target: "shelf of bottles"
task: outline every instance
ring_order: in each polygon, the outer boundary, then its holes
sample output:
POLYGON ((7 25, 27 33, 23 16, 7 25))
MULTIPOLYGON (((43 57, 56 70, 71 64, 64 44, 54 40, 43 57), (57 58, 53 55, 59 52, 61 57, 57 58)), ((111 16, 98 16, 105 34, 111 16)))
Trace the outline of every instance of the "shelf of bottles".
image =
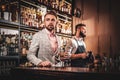
POLYGON ((0 56, 14 56, 18 55, 19 51, 19 38, 18 40, 19 36, 18 38, 18 32, 20 31, 11 29, 0 28, 0 56))
POLYGON ((60 36, 59 37, 61 41, 61 48, 64 49, 66 45, 71 38, 72 37, 60 36))
MULTIPOLYGON (((1 23, 7 22, 5 23, 10 23, 10 24, 6 26, 9 26, 9 28, 12 28, 17 25, 12 26, 11 23, 13 22, 18 23, 16 29, 17 29, 19 34, 20 34, 19 39, 21 40, 18 40, 20 44, 19 46, 18 41, 17 43, 19 47, 20 45, 22 55, 26 54, 27 49, 28 50, 30 43, 31 37, 34 33, 35 32, 42 28, 44 24, 41 22, 43 22, 45 13, 49 10, 55 10, 58 16, 59 21, 56 29, 56 33, 60 36, 69 37, 71 37, 72 33, 72 4, 72 0, 0 0, 0 25, 2 25, 1 23), (26 45, 28 46, 25 46, 26 45)), ((9 35, 12 37, 8 37, 9 34, 5 33, 6 32, 1 31, 1 34, 2 40, 4 35, 8 40, 13 37, 18 37, 18 34, 13 34, 9 35)), ((9 41, 7 42, 2 42, 2 44, 0 44, 1 48, 5 48, 6 50, 9 42, 15 48, 16 43, 10 42, 9 41)), ((2 50, 0 55, 16 55, 17 52, 18 54, 17 49, 18 49, 16 46, 16 51, 16 52, 12 52, 8 50, 9 51, 5 53, 5 50, 3 53, 2 50)), ((15 50, 13 50, 11 51, 15 51, 15 50)), ((3 30, 5 29, 0 29, 3 30)), ((11 32, 11 29, 10 30, 11 32)), ((9 33, 9 30, 8 31, 9 33)))
POLYGON ((63 35, 72 35, 72 7, 71 2, 73 1, 59 0, 35 0, 37 1, 31 0, 21 0, 21 24, 25 25, 29 27, 36 28, 34 27, 38 28, 42 27, 41 24, 43 21, 45 13, 49 10, 55 10, 58 16, 59 20, 59 25, 57 27, 56 32, 63 35))
POLYGON ((32 0, 19 0, 21 1, 15 0, 0 0, 0 20, 6 20, 2 22, 19 22, 19 16, 20 18, 20 27, 28 28, 32 29, 30 28, 36 29, 37 27, 37 29, 41 28, 41 23, 43 22, 45 13, 48 11, 46 10, 51 10, 51 9, 56 11, 58 15, 60 24, 58 26, 56 30, 57 33, 68 34, 68 35, 72 34, 72 6, 70 2, 71 1, 61 0, 34 0, 36 1, 32 0), (20 4, 20 9, 19 7, 20 4))
POLYGON ((20 40, 21 52, 21 56, 26 56, 28 50, 30 46, 32 38, 35 32, 29 31, 24 31, 26 30, 20 32, 20 34, 21 38, 20 36, 20 40))
POLYGON ((38 29, 42 26, 39 25, 41 25, 44 19, 44 16, 47 11, 47 8, 46 7, 42 5, 38 5, 32 4, 29 2, 27 1, 29 0, 24 1, 26 0, 21 0, 20 10, 21 8, 20 12, 21 11, 20 13, 21 15, 21 18, 20 16, 21 22, 20 22, 22 26, 23 24, 23 27, 26 27, 38 29))
POLYGON ((62 12, 61 13, 69 15, 73 15, 71 14, 72 12, 72 4, 71 6, 72 0, 36 0, 41 4, 46 5, 48 9, 54 9, 55 10, 60 12, 58 13, 62 12))
POLYGON ((70 35, 71 37, 72 33, 72 26, 71 28, 72 21, 73 20, 69 19, 59 17, 58 25, 57 25, 56 29, 56 33, 58 33, 64 35, 70 35))
POLYGON ((44 4, 47 5, 48 10, 52 10, 51 9, 56 11, 56 12, 58 16, 59 21, 56 29, 56 33, 58 34, 67 35, 71 36, 72 34, 72 7, 71 3, 72 5, 72 0, 44 0, 46 1, 42 0, 38 0, 39 2, 44 4))
POLYGON ((0 0, 0 20, 4 20, 4 22, 9 22, 7 21, 12 22, 18 22, 18 12, 19 8, 17 0, 0 0))

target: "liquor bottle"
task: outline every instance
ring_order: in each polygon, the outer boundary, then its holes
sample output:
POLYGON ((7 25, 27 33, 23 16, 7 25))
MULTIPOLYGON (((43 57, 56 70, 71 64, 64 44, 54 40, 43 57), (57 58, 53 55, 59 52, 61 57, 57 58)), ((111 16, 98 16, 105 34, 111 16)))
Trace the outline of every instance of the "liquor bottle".
POLYGON ((18 54, 19 50, 19 37, 17 33, 15 36, 15 53, 18 54))
POLYGON ((62 11, 63 2, 61 0, 59 3, 59 11, 62 11))
POLYGON ((2 56, 6 56, 7 54, 7 48, 5 43, 3 43, 2 48, 2 56))
POLYGON ((21 24, 26 24, 24 23, 25 21, 25 11, 24 13, 25 10, 24 9, 26 8, 22 7, 21 8, 21 24))
POLYGON ((5 20, 9 20, 9 14, 8 9, 8 5, 3 5, 2 4, 1 9, 2 7, 1 18, 5 20))
POLYGON ((15 43, 14 45, 15 40, 13 39, 15 39, 12 34, 8 34, 8 36, 10 39, 9 48, 8 46, 9 50, 9 55, 14 55, 15 43))
POLYGON ((0 20, 1 18, 1 14, 2 10, 1 9, 1 5, 0 8, 0 20))
POLYGON ((6 36, 6 41, 4 41, 8 44, 12 43, 11 42, 11 38, 10 40, 9 36, 6 36))
POLYGON ((4 17, 5 5, 1 5, 0 8, 0 18, 3 19, 4 19, 4 17))
POLYGON ((23 32, 21 32, 21 40, 20 41, 21 45, 22 55, 26 55, 28 46, 27 37, 27 33, 23 32))
POLYGON ((62 25, 60 24, 58 24, 57 28, 57 32, 60 33, 62 32, 62 25))
POLYGON ((2 39, 1 30, 0 33, 0 44, 2 44, 2 39))
POLYGON ((33 35, 33 33, 31 32, 29 33, 28 34, 27 40, 28 44, 28 47, 30 47, 31 42, 33 35))
POLYGON ((24 7, 21 7, 21 24, 26 25, 28 25, 28 14, 29 16, 28 8, 24 7))
POLYGON ((2 44, 0 44, 0 56, 2 56, 2 44))
POLYGON ((71 14, 71 10, 72 11, 71 5, 68 5, 68 14, 72 15, 71 14))
POLYGON ((42 17, 41 10, 37 9, 36 16, 37 21, 38 19, 38 23, 41 23, 42 21, 42 17))
POLYGON ((2 43, 5 43, 6 38, 5 33, 3 30, 1 37, 2 35, 2 43))
POLYGON ((10 21, 17 22, 18 22, 18 5, 16 4, 11 4, 10 7, 10 21))
POLYGON ((27 54, 28 46, 28 42, 24 40, 22 46, 22 55, 26 55, 27 54))
POLYGON ((59 4, 60 4, 59 0, 56 0, 56 7, 57 11, 59 8, 59 4))

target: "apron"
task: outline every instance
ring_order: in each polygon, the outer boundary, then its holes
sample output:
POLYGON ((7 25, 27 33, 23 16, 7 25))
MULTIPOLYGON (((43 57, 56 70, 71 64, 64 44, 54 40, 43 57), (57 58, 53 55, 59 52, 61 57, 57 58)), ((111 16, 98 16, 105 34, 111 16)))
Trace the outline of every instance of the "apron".
MULTIPOLYGON (((75 59, 71 60, 71 66, 74 67, 85 67, 86 65, 87 64, 85 59, 79 58, 80 59, 75 59)), ((75 53, 76 54, 81 54, 85 52, 86 52, 86 50, 84 46, 85 45, 79 45, 77 40, 75 38, 75 40, 77 43, 78 47, 75 53)))

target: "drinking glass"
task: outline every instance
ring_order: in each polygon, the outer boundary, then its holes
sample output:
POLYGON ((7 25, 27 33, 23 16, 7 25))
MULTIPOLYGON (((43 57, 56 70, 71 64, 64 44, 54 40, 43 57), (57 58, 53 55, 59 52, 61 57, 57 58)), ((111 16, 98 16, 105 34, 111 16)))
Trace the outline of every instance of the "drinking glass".
POLYGON ((67 50, 60 53, 60 58, 63 63, 62 62, 63 66, 70 66, 70 58, 73 47, 69 47, 67 50))

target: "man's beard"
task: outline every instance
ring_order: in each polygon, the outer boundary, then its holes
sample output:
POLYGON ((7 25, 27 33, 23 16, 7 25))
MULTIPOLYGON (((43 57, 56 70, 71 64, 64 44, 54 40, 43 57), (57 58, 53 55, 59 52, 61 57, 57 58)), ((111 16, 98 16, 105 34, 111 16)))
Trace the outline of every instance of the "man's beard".
POLYGON ((80 32, 80 36, 84 38, 85 37, 87 36, 81 31, 80 32))
POLYGON ((46 27, 47 30, 51 32, 51 31, 55 30, 54 29, 53 25, 47 25, 50 27, 46 27))

